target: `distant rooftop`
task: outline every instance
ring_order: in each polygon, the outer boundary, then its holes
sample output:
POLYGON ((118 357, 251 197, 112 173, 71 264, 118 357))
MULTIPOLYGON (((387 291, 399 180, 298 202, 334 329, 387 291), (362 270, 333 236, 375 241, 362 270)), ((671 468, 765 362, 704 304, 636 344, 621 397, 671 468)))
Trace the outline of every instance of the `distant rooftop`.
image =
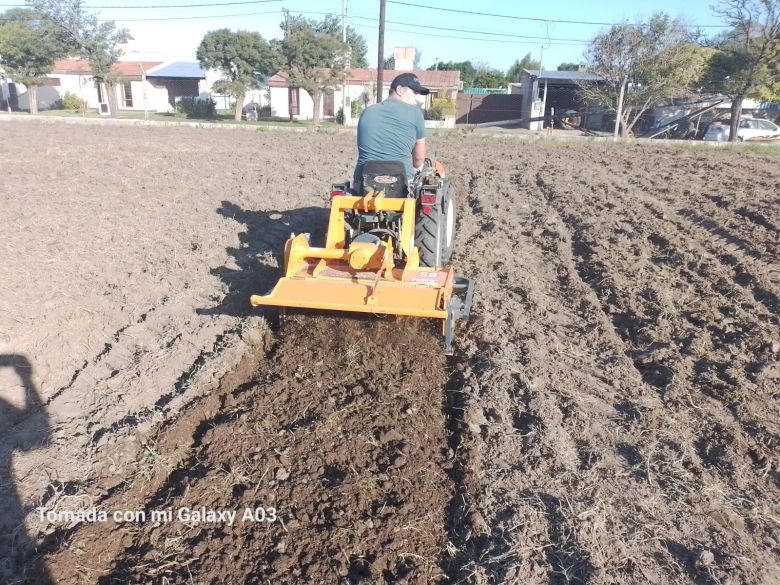
MULTIPOLYGON (((162 62, 156 61, 121 61, 112 65, 112 69, 124 77, 132 77, 140 79, 141 71, 151 69, 162 64, 162 62)), ((55 61, 52 74, 91 74, 91 67, 88 61, 84 60, 68 59, 55 61)))
POLYGON ((205 79, 205 73, 201 68, 199 64, 195 62, 170 62, 162 64, 146 73, 147 78, 167 78, 190 79, 205 79))
POLYGON ((541 80, 571 82, 582 81, 598 81, 603 79, 602 77, 593 73, 582 71, 528 70, 524 71, 530 75, 536 77, 541 80))

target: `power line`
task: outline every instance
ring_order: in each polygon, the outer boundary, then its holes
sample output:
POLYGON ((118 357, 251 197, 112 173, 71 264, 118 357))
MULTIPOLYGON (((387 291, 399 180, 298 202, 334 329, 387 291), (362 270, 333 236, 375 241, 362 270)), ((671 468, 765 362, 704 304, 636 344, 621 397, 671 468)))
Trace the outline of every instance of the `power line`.
MULTIPOLYGON (((193 16, 171 17, 132 18, 112 19, 98 19, 98 22, 146 22, 190 20, 199 19, 211 19, 235 17, 264 15, 273 14, 280 14, 280 10, 274 10, 270 11, 265 11, 245 13, 222 14, 214 15, 193 16)), ((297 11, 298 14, 321 15, 332 15, 332 12, 302 11, 297 11)), ((21 20, 31 22, 37 22, 41 18, 26 18, 21 20)), ((7 21, 18 20, 0 16, 0 22, 7 21)))
POLYGON ((245 13, 224 14, 196 16, 176 17, 129 18, 113 19, 116 22, 140 22, 163 21, 195 20, 200 19, 210 19, 235 17, 274 14, 279 14, 280 10, 275 10, 271 11, 265 11, 245 13))
MULTIPOLYGON (((195 4, 159 5, 146 5, 124 6, 120 5, 102 6, 85 6, 84 8, 91 10, 96 9, 160 9, 210 7, 257 4, 272 2, 280 2, 283 0, 244 0, 242 1, 220 2, 215 2, 195 4)), ((0 7, 24 7, 29 8, 27 4, 0 4, 0 7)))
MULTIPOLYGON (((443 38, 474 41, 520 45, 538 45, 538 42, 530 41, 523 41, 504 39, 480 38, 458 36, 430 33, 425 36, 436 38, 443 38)), ((419 34, 420 30, 403 30, 392 28, 386 28, 386 31, 404 33, 419 34)), ((582 42, 572 43, 565 43, 553 42, 552 45, 557 46, 583 46, 582 42)), ((354 27, 366 30, 376 30, 368 25, 360 25, 358 24, 354 27)))
MULTIPOLYGON (((514 38, 531 39, 545 41, 565 41, 577 43, 589 43, 591 40, 581 39, 574 39, 520 35, 490 31, 485 31, 470 29, 466 29, 443 27, 433 26, 435 25, 419 24, 386 20, 387 23, 421 28, 454 32, 462 32, 492 36, 500 36, 514 38)), ((375 18, 359 16, 353 16, 353 18, 376 21, 375 18)))
MULTIPOLYGON (((167 17, 133 18, 103 19, 97 19, 98 22, 126 22, 169 21, 224 18, 276 14, 281 14, 280 10, 274 10, 270 11, 264 11, 244 13, 218 14, 195 16, 167 17)), ((333 12, 309 11, 296 11, 297 14, 318 15, 333 15, 333 12)), ((41 18, 31 18, 17 19, 0 16, 0 22, 5 21, 18 20, 32 22, 37 22, 41 18)), ((273 1, 275 2, 284 0, 263 0, 269 2, 273 1)))
MULTIPOLYGON (((389 3, 432 10, 479 16, 483 16, 535 22, 585 25, 602 26, 619 26, 627 23, 602 22, 594 21, 580 21, 532 17, 523 17, 512 15, 489 13, 471 11, 418 4, 396 0, 387 0, 389 3)), ((698 28, 727 28, 723 25, 691 25, 691 27, 698 28)))
MULTIPOLYGON (((222 14, 214 15, 193 16, 171 17, 132 18, 110 19, 98 19, 97 22, 147 22, 170 21, 209 19, 227 18, 234 17, 252 16, 274 14, 281 14, 278 9, 273 11, 265 11, 245 13, 222 14)), ((30 22, 36 22, 40 20, 39 18, 30 18, 26 19, 18 19, 30 22)), ((0 22, 15 20, 5 17, 0 17, 0 22)))

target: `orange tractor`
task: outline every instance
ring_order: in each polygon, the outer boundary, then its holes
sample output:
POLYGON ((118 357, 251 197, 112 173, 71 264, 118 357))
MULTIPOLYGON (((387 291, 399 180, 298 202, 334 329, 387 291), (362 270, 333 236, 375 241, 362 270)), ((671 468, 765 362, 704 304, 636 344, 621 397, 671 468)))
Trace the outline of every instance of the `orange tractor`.
POLYGON ((474 281, 456 274, 448 264, 452 253, 455 229, 454 189, 439 163, 428 159, 411 184, 407 180, 402 162, 369 162, 364 165, 363 184, 351 190, 349 182, 332 185, 330 214, 325 247, 310 246, 308 234, 293 235, 284 247, 284 274, 269 295, 251 295, 251 305, 287 308, 300 308, 433 318, 441 320, 445 353, 452 354, 455 321, 469 317, 474 291, 474 281))

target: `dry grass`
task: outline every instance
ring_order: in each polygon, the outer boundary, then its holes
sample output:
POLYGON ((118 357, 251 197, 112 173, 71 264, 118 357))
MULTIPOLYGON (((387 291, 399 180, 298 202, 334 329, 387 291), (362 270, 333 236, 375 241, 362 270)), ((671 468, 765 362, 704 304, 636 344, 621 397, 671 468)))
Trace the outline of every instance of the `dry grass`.
POLYGON ((178 444, 173 451, 167 452, 159 452, 161 451, 157 444, 152 438, 145 442, 136 462, 136 472, 130 476, 130 484, 139 479, 144 482, 148 482, 162 474, 167 475, 173 471, 187 458, 190 453, 190 446, 182 443, 178 444))

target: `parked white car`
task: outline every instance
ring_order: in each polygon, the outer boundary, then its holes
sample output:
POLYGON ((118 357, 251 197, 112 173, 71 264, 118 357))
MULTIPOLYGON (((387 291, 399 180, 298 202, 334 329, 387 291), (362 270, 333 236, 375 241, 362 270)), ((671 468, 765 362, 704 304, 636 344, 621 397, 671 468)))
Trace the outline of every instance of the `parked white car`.
MULTIPOLYGON (((772 122, 763 119, 744 117, 739 124, 737 135, 738 141, 753 140, 767 138, 780 140, 780 127, 772 122)), ((712 122, 709 126, 702 140, 715 141, 727 141, 730 134, 730 119, 726 119, 712 122)))

